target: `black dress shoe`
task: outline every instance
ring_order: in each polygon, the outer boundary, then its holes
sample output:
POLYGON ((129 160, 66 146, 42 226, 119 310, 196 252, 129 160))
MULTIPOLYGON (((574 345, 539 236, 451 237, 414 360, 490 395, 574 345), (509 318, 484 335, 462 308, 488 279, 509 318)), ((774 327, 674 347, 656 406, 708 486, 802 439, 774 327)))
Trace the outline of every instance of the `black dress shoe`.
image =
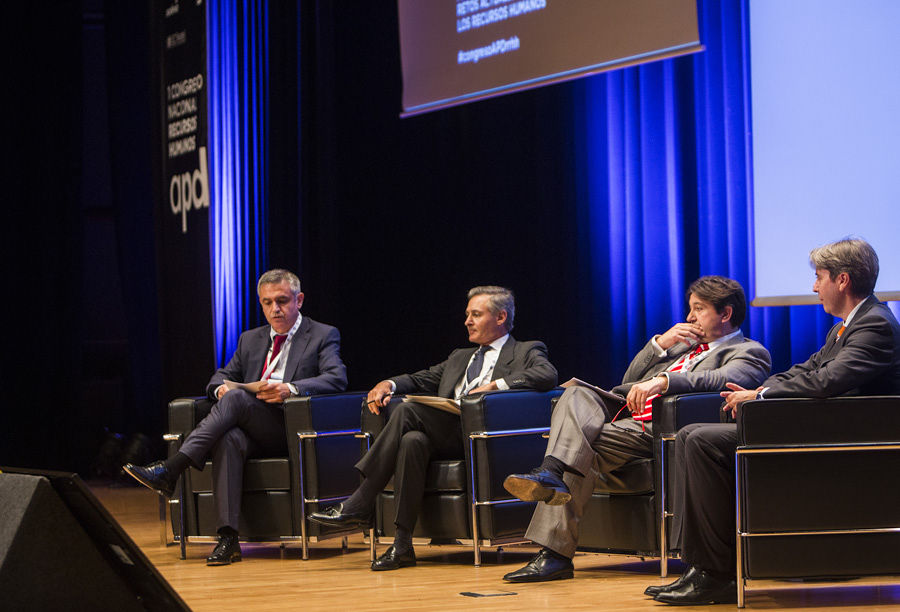
POLYGON ((648 586, 643 593, 648 596, 653 597, 663 592, 668 592, 680 588, 685 581, 690 579, 700 570, 694 566, 690 566, 680 577, 673 582, 666 585, 654 585, 648 586))
POLYGON ((521 569, 505 574, 503 579, 509 582, 538 582, 573 578, 574 567, 571 560, 547 548, 542 548, 540 552, 521 569))
POLYGON ((173 497, 177 477, 170 474, 162 461, 158 461, 145 466, 138 466, 128 463, 122 467, 125 471, 143 485, 168 498, 173 497))
POLYGON ((338 504, 322 511, 309 514, 308 519, 314 522, 328 526, 337 527, 368 527, 370 523, 370 513, 352 513, 343 511, 343 504, 338 504))
POLYGON ((385 553, 372 562, 371 567, 372 571, 381 571, 394 570, 405 567, 416 566, 416 559, 413 547, 405 552, 398 554, 393 546, 390 546, 385 553))
POLYGON ((511 494, 523 501, 542 501, 550 505, 563 505, 571 499, 571 495, 566 485, 559 477, 547 470, 536 468, 529 473, 509 475, 504 481, 503 486, 511 494))
POLYGON ((681 586, 670 591, 660 593, 654 597, 654 601, 675 605, 695 605, 736 603, 737 599, 736 581, 716 577, 705 571, 699 569, 690 577, 685 579, 681 586))
POLYGON ((232 534, 223 534, 219 535, 218 543, 211 554, 206 560, 207 566, 214 566, 227 565, 233 562, 238 562, 242 559, 238 533, 232 534))

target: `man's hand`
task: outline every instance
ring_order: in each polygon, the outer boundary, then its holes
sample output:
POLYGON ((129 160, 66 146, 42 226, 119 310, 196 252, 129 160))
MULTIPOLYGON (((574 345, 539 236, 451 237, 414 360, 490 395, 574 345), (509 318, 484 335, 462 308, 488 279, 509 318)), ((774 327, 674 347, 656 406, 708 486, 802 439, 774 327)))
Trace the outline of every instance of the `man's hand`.
POLYGON ((699 343, 703 334, 702 328, 697 324, 683 322, 685 323, 678 323, 661 335, 657 337, 656 342, 663 350, 667 350, 679 342, 681 342, 689 346, 699 343))
POLYGON ((632 386, 627 395, 626 400, 626 404, 629 410, 635 415, 639 415, 644 412, 647 399, 652 396, 664 392, 668 385, 668 379, 664 376, 657 376, 632 386))
POLYGON ((492 382, 487 383, 469 391, 468 394, 472 394, 490 391, 498 389, 497 385, 495 381, 490 381, 492 382))
POLYGON ((275 404, 282 403, 291 395, 290 387, 285 383, 273 381, 268 381, 264 387, 256 394, 256 398, 267 403, 275 404))
POLYGON ((759 387, 753 390, 748 390, 734 383, 726 383, 726 387, 730 390, 719 393, 726 401, 722 411, 730 412, 733 418, 735 418, 739 407, 743 402, 756 399, 758 394, 763 388, 759 387))
POLYGON ((390 381, 385 380, 380 382, 370 390, 367 396, 367 406, 370 412, 377 415, 380 414, 380 408, 384 407, 390 400, 392 396, 392 386, 390 381))
POLYGON ((217 400, 221 400, 221 399, 225 394, 228 390, 227 386, 223 384, 217 388, 215 393, 217 400))

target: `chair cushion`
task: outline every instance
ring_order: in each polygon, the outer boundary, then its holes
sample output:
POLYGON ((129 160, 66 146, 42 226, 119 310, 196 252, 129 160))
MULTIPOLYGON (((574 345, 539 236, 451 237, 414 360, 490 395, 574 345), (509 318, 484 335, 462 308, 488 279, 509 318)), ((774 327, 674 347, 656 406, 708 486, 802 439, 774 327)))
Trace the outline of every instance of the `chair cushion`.
POLYGON ((653 459, 646 458, 631 461, 620 468, 610 473, 601 475, 595 486, 595 493, 605 494, 632 495, 649 494, 654 492, 653 459))
MULTIPOLYGON (((262 458, 249 460, 245 463, 243 482, 243 491, 257 491, 290 490, 290 473, 289 460, 285 458, 262 458)), ((213 491, 212 462, 207 462, 202 472, 192 468, 191 481, 193 492, 197 493, 213 491)))
MULTIPOLYGON (((453 460, 436 460, 429 463, 426 479, 425 492, 441 492, 466 491, 466 468, 464 459, 455 459, 453 460)), ((388 491, 395 491, 393 477, 384 489, 388 491)))

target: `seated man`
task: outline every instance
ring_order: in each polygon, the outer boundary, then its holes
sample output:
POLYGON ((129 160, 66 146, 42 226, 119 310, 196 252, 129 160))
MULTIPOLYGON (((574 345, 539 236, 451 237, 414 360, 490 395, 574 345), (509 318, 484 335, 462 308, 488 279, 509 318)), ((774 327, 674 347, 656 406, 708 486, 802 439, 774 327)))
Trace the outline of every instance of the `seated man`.
MULTIPOLYGON (((427 465, 432 458, 443 459, 462 458, 464 451, 458 415, 406 400, 393 410, 385 427, 366 454, 355 466, 365 476, 358 489, 341 504, 310 515, 309 519, 329 526, 368 525, 376 498, 393 475, 396 495, 395 536, 393 545, 371 565, 371 570, 392 570, 417 564, 411 539, 423 497, 427 465)), ((415 373, 396 376, 378 383, 368 394, 367 406, 374 415, 388 404, 393 394, 426 393, 452 398, 498 389, 525 389, 548 390, 557 384, 557 371, 548 360, 545 344, 536 341, 518 342, 509 333, 513 327, 515 310, 514 297, 510 290, 494 286, 481 286, 469 290, 465 323, 470 341, 479 347, 454 350, 444 362, 415 373)))
MULTIPOLYGON (((824 346, 806 361, 767 379, 758 387, 743 389, 746 385, 729 383, 724 410, 734 416, 742 403, 752 399, 795 397, 821 398, 840 395, 900 395, 900 326, 891 311, 872 294, 878 275, 879 265, 876 253, 867 242, 857 239, 846 239, 814 249, 810 254, 810 263, 815 269, 814 289, 827 313, 843 319, 828 332, 824 346)), ((675 462, 683 466, 684 481, 682 558, 689 567, 679 579, 667 586, 651 586, 644 592, 660 602, 683 605, 695 604, 732 603, 736 601, 735 480, 736 423, 689 425, 680 431, 676 440, 675 462)), ((814 415, 798 415, 799 419, 814 415)))
POLYGON ((719 276, 705 276, 690 284, 687 295, 690 310, 684 323, 678 323, 661 335, 654 336, 634 358, 624 376, 623 381, 613 392, 626 396, 626 405, 634 417, 609 423, 607 407, 593 391, 582 387, 570 387, 560 398, 552 414, 550 435, 544 462, 530 473, 510 475, 504 483, 505 488, 521 500, 546 502, 537 506, 525 536, 544 548, 523 568, 505 575, 503 579, 513 582, 534 582, 574 577, 572 559, 578 542, 578 525, 600 474, 608 474, 635 458, 653 457, 650 403, 656 395, 723 390, 728 380, 741 380, 747 385, 756 385, 768 375, 771 365, 770 354, 761 344, 743 337, 740 328, 746 313, 745 295, 738 282, 719 276))
POLYGON ((202 470, 208 457, 212 456, 214 497, 218 523, 218 544, 207 560, 207 565, 224 565, 241 560, 238 532, 244 462, 251 456, 287 455, 286 437, 282 404, 287 397, 344 391, 347 386, 346 370, 340 355, 340 335, 337 329, 303 316, 299 313, 304 298, 298 277, 287 270, 275 269, 261 275, 257 288, 260 303, 268 324, 242 333, 232 359, 212 376, 206 388, 207 397, 216 401, 211 411, 187 437, 177 453, 168 459, 144 467, 127 464, 123 469, 142 484, 168 497, 172 497, 178 476, 191 465, 202 470), (239 382, 267 381, 257 393, 225 387, 224 380, 239 382))

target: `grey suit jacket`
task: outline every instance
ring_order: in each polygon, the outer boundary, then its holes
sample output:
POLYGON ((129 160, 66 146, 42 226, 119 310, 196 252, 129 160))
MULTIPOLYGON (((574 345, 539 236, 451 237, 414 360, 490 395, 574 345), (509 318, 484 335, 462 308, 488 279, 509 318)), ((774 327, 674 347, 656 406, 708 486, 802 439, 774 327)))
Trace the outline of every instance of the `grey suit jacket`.
POLYGON ((836 337, 842 323, 836 324, 828 333, 824 346, 804 363, 797 364, 786 371, 772 376, 763 383, 766 398, 787 397, 827 397, 841 395, 900 395, 900 325, 889 308, 872 295, 865 300, 840 338, 836 337))
MULTIPOLYGON (((543 391, 553 388, 557 383, 557 369, 548 361, 546 345, 538 341, 528 341, 518 342, 511 335, 502 348, 492 374, 492 380, 505 379, 510 388, 534 389, 543 391)), ((427 393, 449 398, 453 397, 454 388, 461 378, 473 353, 477 350, 477 346, 453 351, 445 361, 419 372, 390 377, 396 385, 396 394, 417 393, 427 393)))
MULTIPOLYGON (((769 375, 771 367, 771 357, 767 349, 758 342, 744 338, 740 333, 714 349, 690 371, 669 373, 669 385, 665 395, 684 393, 717 391, 726 390, 725 383, 732 382, 747 388, 755 388, 769 375)), ((622 384, 614 388, 613 392, 626 395, 633 385, 653 377, 663 372, 692 348, 680 343, 670 348, 665 357, 659 357, 650 341, 637 353, 625 373, 622 384)))
MULTIPOLYGON (((293 337, 285 368, 284 382, 293 384, 301 395, 308 395, 344 391, 347 387, 346 368, 340 356, 340 335, 337 328, 317 322, 304 315, 298 330, 293 337)), ((224 367, 217 370, 209 381, 206 390, 208 397, 215 400, 215 391, 226 379, 238 382, 250 382, 259 380, 270 343, 270 326, 266 325, 243 332, 239 338, 237 348, 231 360, 224 367)))

